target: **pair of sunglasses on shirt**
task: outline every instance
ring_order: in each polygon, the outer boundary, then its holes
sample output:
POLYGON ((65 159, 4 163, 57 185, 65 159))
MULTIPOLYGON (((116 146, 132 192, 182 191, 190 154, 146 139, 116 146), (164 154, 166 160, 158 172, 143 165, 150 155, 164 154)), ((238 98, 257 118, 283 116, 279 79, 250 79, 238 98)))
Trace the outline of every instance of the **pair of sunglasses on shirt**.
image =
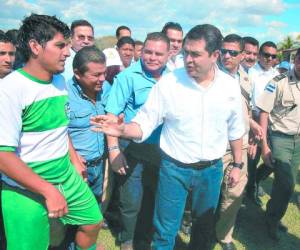
POLYGON ((220 49, 222 55, 226 55, 228 52, 230 56, 234 57, 238 56, 241 52, 241 51, 234 50, 230 50, 222 48, 221 47, 221 51, 220 49))

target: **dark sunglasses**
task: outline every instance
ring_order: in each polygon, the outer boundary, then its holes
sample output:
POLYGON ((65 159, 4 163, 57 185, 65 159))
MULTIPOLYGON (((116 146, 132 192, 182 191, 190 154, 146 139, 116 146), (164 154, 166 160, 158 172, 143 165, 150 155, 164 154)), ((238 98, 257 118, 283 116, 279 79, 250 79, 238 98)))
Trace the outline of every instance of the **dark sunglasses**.
POLYGON ((270 58, 270 56, 273 60, 274 59, 278 56, 275 54, 271 54, 263 52, 262 55, 266 58, 270 58))
POLYGON ((242 51, 230 50, 227 49, 221 48, 221 50, 220 50, 222 55, 226 55, 228 52, 230 56, 234 57, 238 56, 241 52, 242 51))

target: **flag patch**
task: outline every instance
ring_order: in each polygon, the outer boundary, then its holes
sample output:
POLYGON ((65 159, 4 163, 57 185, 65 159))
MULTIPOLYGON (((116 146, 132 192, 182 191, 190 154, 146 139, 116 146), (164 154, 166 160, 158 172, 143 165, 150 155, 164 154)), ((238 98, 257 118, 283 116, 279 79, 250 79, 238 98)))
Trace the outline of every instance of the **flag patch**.
POLYGON ((276 88, 274 83, 270 82, 272 83, 268 83, 265 88, 265 90, 270 92, 273 93, 275 89, 276 88))

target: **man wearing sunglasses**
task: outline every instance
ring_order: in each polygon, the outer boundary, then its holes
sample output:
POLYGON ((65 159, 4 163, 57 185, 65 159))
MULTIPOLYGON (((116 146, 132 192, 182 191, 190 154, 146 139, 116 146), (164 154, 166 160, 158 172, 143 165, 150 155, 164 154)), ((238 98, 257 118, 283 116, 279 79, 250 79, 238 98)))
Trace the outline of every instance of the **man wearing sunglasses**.
POLYGON ((296 52, 294 69, 287 73, 281 74, 272 79, 267 85, 257 103, 258 108, 261 110, 260 115, 260 123, 263 129, 262 152, 262 156, 264 163, 274 169, 274 178, 271 196, 266 207, 266 220, 268 228, 268 232, 270 237, 275 240, 279 240, 278 230, 282 227, 280 221, 285 214, 294 190, 297 175, 300 164, 300 73, 300 48, 296 52), (269 145, 267 141, 267 132, 268 124, 270 129, 269 134, 269 145))
MULTIPOLYGON (((249 69, 249 77, 252 83, 252 97, 251 99, 253 112, 253 116, 254 120, 258 121, 259 110, 256 106, 256 102, 263 92, 265 87, 270 80, 278 74, 277 70, 273 68, 274 62, 277 56, 277 47, 272 41, 267 41, 261 45, 259 50, 258 61, 259 62, 249 69)), ((261 149, 256 145, 256 140, 253 140, 253 137, 250 137, 250 141, 251 147, 257 147, 256 154, 249 155, 248 170, 249 176, 249 180, 247 186, 247 197, 255 203, 256 205, 261 206, 262 204, 258 196, 259 187, 257 183, 256 176, 257 175, 256 171, 258 162, 259 162, 261 149)))
POLYGON ((221 65, 220 67, 223 71, 239 81, 243 100, 244 121, 246 129, 245 133, 243 137, 242 158, 243 164, 238 167, 232 164, 233 158, 232 152, 228 146, 228 148, 224 157, 223 158, 223 164, 224 174, 221 191, 221 197, 219 205, 219 214, 216 226, 216 236, 218 241, 224 250, 235 250, 236 248, 233 242, 232 236, 237 213, 242 202, 243 194, 247 181, 247 158, 248 138, 248 134, 250 127, 254 129, 255 133, 261 133, 261 129, 257 123, 251 119, 250 99, 251 85, 248 75, 240 64, 244 57, 243 48, 244 50, 244 41, 239 35, 231 34, 226 36, 223 40, 220 59, 221 65), (236 175, 241 176, 235 186, 230 183, 231 178, 236 175))

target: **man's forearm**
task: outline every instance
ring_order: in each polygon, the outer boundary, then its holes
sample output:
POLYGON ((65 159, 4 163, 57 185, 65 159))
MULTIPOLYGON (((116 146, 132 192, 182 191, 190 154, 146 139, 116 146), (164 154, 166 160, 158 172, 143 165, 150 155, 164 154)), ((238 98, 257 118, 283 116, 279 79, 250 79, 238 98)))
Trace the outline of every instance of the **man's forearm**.
POLYGON ((262 111, 261 110, 259 117, 259 123, 262 129, 263 134, 262 137, 262 146, 267 146, 267 133, 268 123, 269 113, 262 111))
POLYGON ((51 184, 32 171, 32 169, 27 166, 14 152, 0 152, 0 172, 2 172, 29 190, 36 193, 40 194, 45 197, 48 191, 49 191, 49 187, 53 187, 51 184))
POLYGON ((234 162, 237 163, 241 163, 242 161, 242 138, 239 139, 230 141, 229 141, 233 157, 234 162))
POLYGON ((132 123, 125 124, 124 130, 122 136, 122 137, 130 139, 137 139, 137 140, 141 139, 143 134, 141 128, 139 124, 134 122, 130 122, 132 123))

